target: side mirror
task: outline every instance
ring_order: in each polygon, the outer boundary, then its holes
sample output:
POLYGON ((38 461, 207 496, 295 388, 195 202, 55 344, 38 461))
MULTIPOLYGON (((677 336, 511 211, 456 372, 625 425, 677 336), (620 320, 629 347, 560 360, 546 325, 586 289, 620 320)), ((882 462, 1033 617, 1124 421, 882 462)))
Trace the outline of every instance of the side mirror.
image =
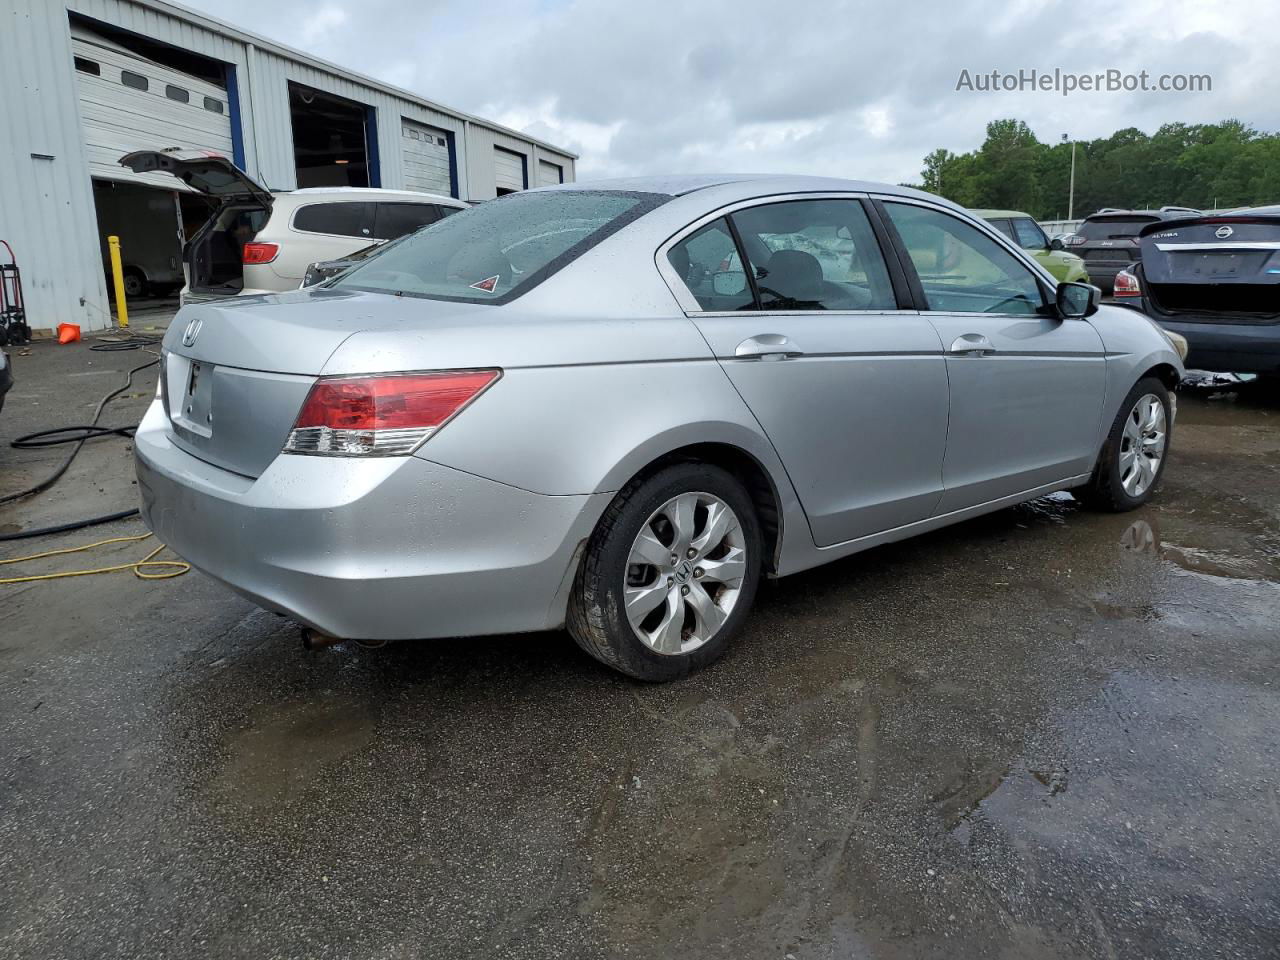
POLYGON ((1055 237, 1050 241, 1049 248, 1050 250, 1059 251, 1065 249, 1065 245, 1060 237, 1055 237))
POLYGON ((721 271, 712 274, 712 289, 717 296, 734 296, 742 293, 747 287, 746 273, 742 271, 721 271))
POLYGON ((1065 282, 1059 284, 1056 291, 1056 308, 1059 316, 1065 319, 1082 319, 1092 315, 1097 311, 1101 300, 1101 292, 1099 288, 1089 284, 1077 282, 1065 282))

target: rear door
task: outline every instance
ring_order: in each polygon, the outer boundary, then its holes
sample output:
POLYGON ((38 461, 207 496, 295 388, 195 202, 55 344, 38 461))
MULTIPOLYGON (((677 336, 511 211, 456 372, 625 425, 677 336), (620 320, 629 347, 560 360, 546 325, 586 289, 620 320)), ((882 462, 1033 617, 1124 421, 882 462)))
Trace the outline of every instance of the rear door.
POLYGON ((940 342, 930 322, 898 302, 907 295, 900 274, 896 285, 863 202, 849 195, 770 199, 740 206, 671 242, 658 258, 669 283, 780 455, 808 517, 815 543, 826 547, 928 518, 939 497, 947 415, 947 382, 940 342))
POLYGON ((1088 321, 1059 319, 1047 305, 1045 285, 1036 272, 1020 257, 975 224, 927 203, 884 197, 881 208, 894 233, 917 300, 942 341, 950 389, 950 416, 943 469, 944 491, 936 512, 943 514, 1006 497, 1090 471, 1098 453, 1097 440, 1105 382, 1105 356, 1102 340, 1088 321))
MULTIPOLYGON (((314 262, 338 259, 367 246, 375 239, 375 203, 364 201, 345 201, 329 200, 304 204, 294 211, 286 238, 282 237, 279 254, 270 266, 275 275, 300 282, 307 267, 314 262)), ((263 238, 275 240, 275 224, 268 226, 273 236, 263 238)))

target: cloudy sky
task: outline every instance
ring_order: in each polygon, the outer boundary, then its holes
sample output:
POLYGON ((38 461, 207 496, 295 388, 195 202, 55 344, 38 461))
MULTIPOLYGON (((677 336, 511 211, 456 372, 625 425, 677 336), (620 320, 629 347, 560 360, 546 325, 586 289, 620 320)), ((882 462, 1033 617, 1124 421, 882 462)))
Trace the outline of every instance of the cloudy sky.
POLYGON ((939 145, 960 153, 981 143, 986 122, 1003 116, 1025 119, 1041 139, 1092 138, 1132 125, 1150 132, 1166 121, 1203 122, 1235 117, 1268 131, 1280 130, 1280 73, 1275 44, 1280 35, 1280 2, 1241 0, 1228 4, 1183 0, 946 2, 757 0, 530 0, 184 0, 188 5, 252 31, 444 103, 533 134, 579 153, 578 179, 649 172, 726 171, 821 173, 895 182, 918 180, 923 155, 939 145), (960 73, 1042 71, 1210 74, 1211 93, 957 92, 960 73))

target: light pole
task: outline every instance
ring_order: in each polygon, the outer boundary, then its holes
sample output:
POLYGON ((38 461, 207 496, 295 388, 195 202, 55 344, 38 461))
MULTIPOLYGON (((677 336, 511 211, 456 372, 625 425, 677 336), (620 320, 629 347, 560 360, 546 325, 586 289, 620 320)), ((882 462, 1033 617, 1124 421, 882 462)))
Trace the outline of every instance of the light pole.
MULTIPOLYGON (((1071 140, 1071 158, 1069 188, 1068 221, 1073 220, 1074 190, 1075 161, 1076 147, 1075 140, 1071 140)), ((1062 138, 1063 142, 1067 142, 1069 138, 1068 134, 1063 133, 1062 138)))

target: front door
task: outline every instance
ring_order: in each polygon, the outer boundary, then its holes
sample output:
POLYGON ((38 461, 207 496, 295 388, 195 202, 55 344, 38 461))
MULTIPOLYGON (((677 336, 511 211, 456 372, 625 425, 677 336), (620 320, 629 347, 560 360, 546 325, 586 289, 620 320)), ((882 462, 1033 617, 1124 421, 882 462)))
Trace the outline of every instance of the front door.
POLYGON ((947 415, 947 382, 940 342, 930 322, 915 311, 900 309, 883 255, 861 201, 848 197, 761 202, 711 222, 674 245, 667 254, 670 266, 697 301, 691 317, 710 344, 722 366, 776 448, 806 512, 815 542, 823 547, 928 518, 939 500, 947 415))
POLYGON ((936 512, 945 514, 1090 472, 1097 456, 1102 401, 1105 384, 1105 357, 1103 341, 1088 321, 1059 318, 1046 307, 1043 286, 1031 268, 983 230, 946 211, 927 205, 885 200, 883 206, 919 279, 918 293, 943 345, 950 387, 950 423, 943 468, 944 492, 936 512))

